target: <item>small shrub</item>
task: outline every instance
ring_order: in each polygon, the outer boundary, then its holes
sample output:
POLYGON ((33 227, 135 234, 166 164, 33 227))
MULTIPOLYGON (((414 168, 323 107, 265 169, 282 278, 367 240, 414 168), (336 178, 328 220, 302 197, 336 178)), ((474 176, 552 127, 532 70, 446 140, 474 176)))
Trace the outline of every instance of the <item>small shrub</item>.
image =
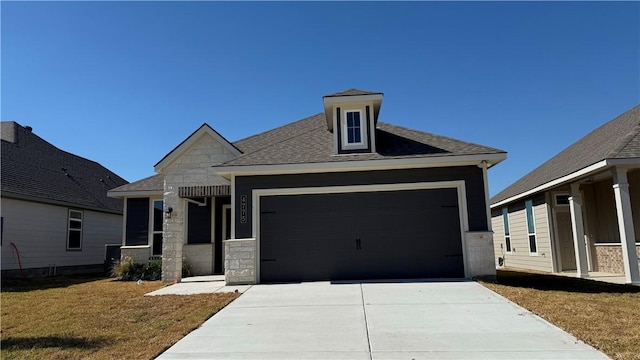
POLYGON ((146 280, 151 281, 160 280, 162 272, 162 260, 153 260, 146 264, 135 262, 132 258, 126 257, 123 260, 116 262, 111 272, 112 277, 114 277, 119 280, 126 281, 146 280))
POLYGON ((144 270, 143 275, 143 280, 149 280, 151 281, 160 280, 162 275, 162 260, 151 260, 147 265, 144 270))
POLYGON ((192 269, 190 263, 184 258, 183 257, 182 266, 182 278, 189 277, 193 275, 192 269))

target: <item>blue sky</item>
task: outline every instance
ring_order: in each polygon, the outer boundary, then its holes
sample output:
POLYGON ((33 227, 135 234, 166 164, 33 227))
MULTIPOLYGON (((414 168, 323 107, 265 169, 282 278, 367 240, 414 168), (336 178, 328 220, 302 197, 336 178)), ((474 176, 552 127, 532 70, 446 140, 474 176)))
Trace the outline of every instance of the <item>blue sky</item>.
POLYGON ((490 191, 493 195, 601 124, 640 103, 640 2, 281 2, 243 3, 211 2, 2 2, 1 7, 1 118, 32 126, 35 133, 62 149, 96 161, 132 182, 153 174, 153 165, 206 121, 231 142, 323 111, 321 96, 353 87, 385 93, 380 117, 382 121, 507 150, 509 159, 490 170, 490 191))

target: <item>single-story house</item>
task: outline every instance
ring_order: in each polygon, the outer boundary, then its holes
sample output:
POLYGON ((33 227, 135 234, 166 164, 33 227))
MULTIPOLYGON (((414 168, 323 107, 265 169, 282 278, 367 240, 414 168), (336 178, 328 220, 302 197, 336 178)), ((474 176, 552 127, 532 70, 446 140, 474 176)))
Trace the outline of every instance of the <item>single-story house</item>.
POLYGON ((627 283, 640 284, 638 260, 640 253, 640 212, 640 106, 636 106, 591 132, 490 199, 494 234, 495 255, 498 265, 553 273, 575 271, 579 277, 588 277, 590 272, 601 272, 615 274, 623 274, 627 283))
POLYGON ((108 194, 125 200, 123 254, 143 261, 154 256, 163 256, 163 281, 179 281, 184 260, 198 274, 224 274, 228 284, 243 284, 323 280, 412 278, 465 278, 495 274, 491 225, 488 204, 487 169, 504 160, 507 154, 501 150, 392 125, 378 121, 383 93, 351 89, 322 97, 325 111, 295 122, 231 143, 205 123, 155 165, 157 175, 112 190, 108 194))
POLYGON ((13 121, 1 122, 1 197, 2 201, 0 246, 2 276, 53 275, 62 273, 102 271, 105 257, 105 246, 109 244, 119 244, 122 236, 122 200, 107 197, 107 191, 127 183, 124 179, 95 162, 61 150, 34 134, 30 127, 24 127, 13 121))

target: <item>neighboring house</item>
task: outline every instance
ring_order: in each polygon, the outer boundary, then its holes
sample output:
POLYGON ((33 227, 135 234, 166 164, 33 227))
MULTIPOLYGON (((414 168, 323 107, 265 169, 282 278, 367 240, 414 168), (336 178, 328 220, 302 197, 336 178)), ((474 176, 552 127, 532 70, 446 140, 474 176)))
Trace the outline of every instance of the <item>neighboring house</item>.
POLYGON ((495 255, 499 265, 548 272, 576 271, 580 277, 588 277, 588 271, 618 274, 624 274, 627 283, 640 283, 638 264, 640 245, 636 243, 640 237, 640 105, 632 109, 596 129, 511 185, 491 199, 492 219, 494 232, 495 255))
POLYGON ((125 199, 125 231, 122 253, 144 261, 155 255, 163 255, 163 281, 180 281, 183 259, 198 274, 224 274, 229 284, 354 279, 424 278, 465 278, 495 274, 487 190, 487 169, 505 159, 506 153, 500 150, 392 125, 378 121, 383 94, 352 89, 323 97, 324 112, 236 142, 231 143, 206 124, 202 126, 154 166, 158 175, 109 191, 111 196, 125 199))
POLYGON ((105 244, 120 243, 122 229, 122 201, 107 197, 107 191, 127 183, 121 178, 96 162, 62 151, 33 133, 31 127, 24 127, 14 122, 2 122, 1 127, 1 223, 1 267, 3 276, 30 275, 53 275, 58 273, 102 271, 105 255, 105 244))

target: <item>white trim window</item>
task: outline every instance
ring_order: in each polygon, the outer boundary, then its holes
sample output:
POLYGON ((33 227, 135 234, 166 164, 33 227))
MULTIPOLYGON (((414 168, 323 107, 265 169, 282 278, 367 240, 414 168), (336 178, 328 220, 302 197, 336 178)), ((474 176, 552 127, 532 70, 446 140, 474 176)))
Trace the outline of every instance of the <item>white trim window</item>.
POLYGON ((361 110, 344 110, 344 120, 342 126, 342 140, 343 148, 351 149, 366 146, 366 132, 365 134, 366 125, 364 119, 363 119, 361 110))
POLYGON ((508 208, 504 207, 502 210, 504 229, 505 249, 507 253, 512 253, 512 247, 510 235, 509 225, 508 208))
POLYGON ((526 200, 525 205, 527 225, 528 235, 529 251, 530 255, 538 255, 538 247, 535 226, 535 220, 534 213, 533 204, 532 200, 526 200))
POLYGON ((568 194, 562 193, 564 194, 555 194, 554 197, 554 205, 557 207, 567 207, 570 205, 569 200, 570 195, 568 194))
POLYGON ((153 200, 152 219, 152 255, 157 256, 162 256, 163 230, 163 223, 164 217, 163 204, 163 200, 153 200))
POLYGON ((67 250, 82 250, 82 240, 83 218, 83 212, 78 210, 73 210, 69 209, 68 216, 68 227, 67 246, 67 250))

